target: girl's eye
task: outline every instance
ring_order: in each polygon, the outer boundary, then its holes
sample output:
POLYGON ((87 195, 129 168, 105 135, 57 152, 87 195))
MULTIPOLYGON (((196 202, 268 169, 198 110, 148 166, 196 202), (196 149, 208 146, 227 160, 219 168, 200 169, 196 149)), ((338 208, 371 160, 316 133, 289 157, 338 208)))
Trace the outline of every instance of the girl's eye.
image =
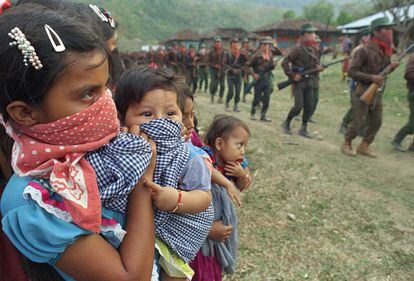
POLYGON ((82 99, 85 100, 90 100, 94 98, 95 97, 95 93, 94 90, 90 90, 86 92, 82 95, 82 99))
POLYGON ((170 112, 168 112, 167 115, 170 116, 174 116, 176 113, 172 111, 170 112))

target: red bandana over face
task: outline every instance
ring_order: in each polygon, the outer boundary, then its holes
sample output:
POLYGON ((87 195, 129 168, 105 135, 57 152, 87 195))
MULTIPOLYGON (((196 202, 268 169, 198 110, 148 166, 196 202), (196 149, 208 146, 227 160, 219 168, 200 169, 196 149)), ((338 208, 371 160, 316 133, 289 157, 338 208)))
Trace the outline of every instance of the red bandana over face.
POLYGON ((20 176, 29 176, 49 179, 50 184, 55 192, 61 195, 66 206, 76 224, 90 231, 99 232, 99 227, 101 223, 101 206, 95 173, 91 165, 83 157, 88 152, 93 151, 107 144, 119 131, 119 123, 116 108, 111 93, 108 89, 107 92, 92 105, 83 111, 47 124, 38 124, 31 127, 24 127, 8 121, 5 125, 7 133, 15 140, 12 157, 12 165, 15 172, 20 176))

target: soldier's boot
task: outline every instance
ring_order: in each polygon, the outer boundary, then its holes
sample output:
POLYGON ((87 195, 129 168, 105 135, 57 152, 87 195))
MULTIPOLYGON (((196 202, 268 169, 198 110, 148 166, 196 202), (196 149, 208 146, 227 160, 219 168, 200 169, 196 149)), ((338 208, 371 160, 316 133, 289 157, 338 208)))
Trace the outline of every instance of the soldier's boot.
POLYGON ((406 134, 404 133, 399 131, 395 136, 393 142, 392 140, 392 145, 397 151, 404 152, 407 150, 403 148, 401 144, 402 140, 405 138, 406 134))
POLYGON ((230 107, 228 102, 226 102, 225 107, 225 111, 230 111, 230 107))
POLYGON ((251 114, 250 117, 251 120, 257 120, 256 115, 257 114, 251 114))
POLYGON ((214 97, 215 96, 211 95, 211 99, 210 102, 213 103, 214 103, 214 97))
POLYGON ((414 152, 414 139, 412 143, 409 147, 408 150, 410 152, 414 152))
POLYGON ((265 116, 267 115, 262 115, 260 119, 262 121, 267 122, 271 122, 273 121, 269 118, 265 116))
POLYGON ((300 135, 306 138, 312 139, 312 138, 311 134, 307 131, 307 122, 302 122, 302 125, 300 130, 299 131, 299 135, 300 135))
POLYGON ((344 154, 355 157, 356 156, 356 152, 355 151, 352 147, 351 140, 349 140, 345 139, 341 147, 341 150, 344 154))
POLYGON ((219 97, 218 102, 219 104, 223 103, 223 97, 219 97))
POLYGON ((237 112, 241 112, 240 111, 238 107, 237 103, 235 103, 234 106, 233 111, 237 112))
POLYGON ((285 134, 291 135, 292 134, 290 126, 291 119, 289 119, 287 118, 282 124, 282 128, 285 134))
POLYGON ((377 158, 377 155, 369 149, 369 147, 370 143, 364 140, 362 140, 362 141, 358 147, 356 152, 361 155, 373 158, 377 158))

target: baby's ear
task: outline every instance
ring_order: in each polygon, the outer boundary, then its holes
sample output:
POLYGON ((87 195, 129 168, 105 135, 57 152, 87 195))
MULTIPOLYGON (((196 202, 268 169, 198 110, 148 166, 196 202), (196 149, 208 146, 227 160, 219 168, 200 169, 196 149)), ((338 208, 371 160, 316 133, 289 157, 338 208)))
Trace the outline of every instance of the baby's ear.
POLYGON ((215 147, 217 151, 221 151, 223 148, 224 144, 224 140, 220 137, 218 137, 215 141, 215 147))
POLYGON ((13 121, 22 126, 29 127, 34 125, 38 123, 40 118, 38 110, 36 110, 34 106, 28 104, 22 101, 13 101, 8 105, 6 109, 8 114, 13 121))

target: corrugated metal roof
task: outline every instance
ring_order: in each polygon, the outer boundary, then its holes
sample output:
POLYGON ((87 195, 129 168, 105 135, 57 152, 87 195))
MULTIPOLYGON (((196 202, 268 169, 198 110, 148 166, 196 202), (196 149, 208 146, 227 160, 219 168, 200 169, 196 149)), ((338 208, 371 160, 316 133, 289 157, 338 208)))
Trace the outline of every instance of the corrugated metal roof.
MULTIPOLYGON (((253 31, 256 32, 262 32, 274 30, 296 31, 300 31, 302 26, 303 25, 307 23, 312 23, 317 29, 321 31, 326 30, 326 23, 322 23, 313 21, 311 21, 304 19, 290 19, 292 20, 287 20, 279 21, 263 26, 253 31)), ((334 26, 328 26, 328 31, 332 31, 335 32, 337 31, 334 26)))
MULTIPOLYGON (((394 21, 394 18, 392 14, 388 11, 383 11, 385 12, 380 12, 361 19, 351 22, 347 24, 343 25, 337 27, 338 30, 354 30, 369 26, 373 20, 386 16, 390 21, 394 21)), ((408 18, 413 20, 414 16, 414 5, 411 5, 408 12, 408 18)), ((406 19, 401 19, 404 20, 406 19)))

